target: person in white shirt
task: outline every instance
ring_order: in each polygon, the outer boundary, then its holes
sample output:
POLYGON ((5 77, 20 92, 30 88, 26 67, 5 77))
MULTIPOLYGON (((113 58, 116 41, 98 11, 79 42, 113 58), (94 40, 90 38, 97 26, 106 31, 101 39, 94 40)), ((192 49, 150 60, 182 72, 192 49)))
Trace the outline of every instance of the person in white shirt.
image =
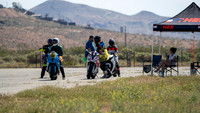
POLYGON ((170 49, 170 54, 171 55, 167 56, 166 60, 162 60, 159 65, 159 67, 154 71, 157 72, 161 69, 160 68, 162 69, 161 74, 162 72, 162 77, 164 77, 165 68, 171 66, 172 65, 176 65, 177 57, 176 50, 178 49, 173 47, 171 48, 170 49))

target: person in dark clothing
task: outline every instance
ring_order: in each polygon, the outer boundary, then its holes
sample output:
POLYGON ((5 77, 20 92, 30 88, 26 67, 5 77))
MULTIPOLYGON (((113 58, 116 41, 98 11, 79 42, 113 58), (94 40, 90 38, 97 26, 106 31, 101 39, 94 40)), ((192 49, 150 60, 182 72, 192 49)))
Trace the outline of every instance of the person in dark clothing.
MULTIPOLYGON (((89 52, 90 51, 91 53, 91 51, 95 51, 95 47, 93 43, 94 37, 92 36, 90 36, 88 41, 86 42, 85 51, 87 48, 89 52)), ((89 53, 86 51, 85 52, 85 57, 87 57, 89 53)))
POLYGON ((43 78, 44 77, 47 65, 47 58, 49 51, 49 50, 52 45, 52 39, 48 39, 47 42, 49 44, 42 46, 44 47, 40 48, 40 51, 45 53, 43 54, 45 55, 42 55, 43 64, 41 73, 41 77, 39 78, 43 78))
POLYGON ((104 74, 104 76, 101 78, 109 78, 110 76, 109 77, 105 75, 107 75, 106 73, 108 73, 106 72, 111 73, 110 70, 106 70, 106 65, 105 67, 107 60, 108 62, 109 56, 109 55, 105 46, 105 44, 102 40, 101 42, 101 37, 97 36, 94 37, 96 38, 94 38, 97 50, 97 51, 100 55, 99 56, 100 63, 100 67, 104 74))
POLYGON ((107 47, 108 53, 112 55, 113 53, 116 63, 117 71, 119 78, 120 76, 120 69, 118 61, 118 55, 117 57, 118 50, 117 46, 115 44, 115 40, 114 39, 110 39, 109 42, 109 46, 107 47))
POLYGON ((55 51, 58 55, 60 59, 60 72, 61 70, 63 80, 65 80, 65 74, 64 69, 62 65, 62 62, 63 50, 62 46, 57 45, 59 44, 59 39, 58 38, 54 38, 52 42, 53 44, 53 45, 50 49, 49 53, 53 51, 55 51))
POLYGON ((97 52, 101 54, 100 51, 102 48, 105 48, 105 42, 101 41, 101 37, 97 36, 96 35, 94 39, 97 51, 97 52))

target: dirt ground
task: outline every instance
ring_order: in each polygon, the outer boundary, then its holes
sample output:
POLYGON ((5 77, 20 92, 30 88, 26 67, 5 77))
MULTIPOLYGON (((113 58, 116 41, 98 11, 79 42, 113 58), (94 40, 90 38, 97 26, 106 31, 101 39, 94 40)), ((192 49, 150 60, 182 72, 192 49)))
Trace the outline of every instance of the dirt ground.
MULTIPOLYGON (((83 85, 93 85, 99 82, 107 81, 112 80, 121 79, 118 77, 114 78, 114 77, 109 78, 111 79, 100 79, 101 76, 103 76, 103 74, 101 70, 100 71, 97 78, 93 80, 87 80, 86 77, 86 68, 65 68, 66 78, 65 80, 62 80, 62 76, 60 74, 56 81, 51 81, 49 77, 48 73, 46 73, 44 78, 42 79, 39 78, 40 76, 41 69, 37 68, 38 69, 31 68, 33 69, 23 68, 21 69, 0 69, 0 94, 7 95, 11 95, 27 89, 37 88, 38 87, 50 85, 53 86, 65 88, 70 88, 83 85)), ((142 67, 135 67, 131 68, 121 68, 121 76, 124 77, 131 77, 143 75, 142 71, 142 67)), ((190 74, 189 67, 182 67, 178 70, 180 71, 180 75, 185 76, 190 74)), ((176 75, 175 72, 174 75, 176 75)))

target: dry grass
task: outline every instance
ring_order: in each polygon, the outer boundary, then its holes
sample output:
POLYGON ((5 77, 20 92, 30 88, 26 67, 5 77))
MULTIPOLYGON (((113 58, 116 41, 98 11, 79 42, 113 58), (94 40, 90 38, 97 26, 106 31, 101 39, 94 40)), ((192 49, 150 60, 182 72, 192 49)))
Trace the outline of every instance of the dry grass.
POLYGON ((182 77, 184 76, 162 78, 158 77, 139 76, 134 78, 123 78, 115 81, 100 83, 96 85, 92 86, 83 86, 70 89, 65 89, 53 87, 44 87, 32 90, 28 90, 24 91, 12 96, 4 96, 0 97, 0 112, 18 112, 22 113, 33 112, 41 112, 45 113, 54 112, 71 112, 75 113, 86 112, 94 113, 105 112, 111 112, 134 113, 141 113, 148 112, 152 113, 163 112, 161 113, 178 112, 184 113, 193 112, 198 112, 200 109, 200 79, 198 76, 182 77))
MULTIPOLYGON (((1 36, 0 42, 4 42, 0 44, 0 46, 3 46, 8 48, 9 49, 17 49, 32 48, 37 49, 43 45, 41 44, 45 44, 47 39, 56 37, 60 38, 60 44, 64 46, 66 48, 78 46, 84 46, 90 35, 97 35, 101 36, 103 41, 107 42, 111 38, 115 39, 118 44, 120 45, 124 45, 124 34, 122 34, 118 32, 114 32, 103 30, 96 29, 94 30, 87 30, 78 26, 72 27, 74 26, 64 26, 51 22, 43 21, 30 17, 24 15, 11 9, 0 9, 0 21, 4 21, 6 23, 1 25, 0 26, 0 38, 1 36)), ((138 34, 128 34, 127 36, 128 44, 131 45, 142 45, 144 46, 151 45, 151 36, 142 35, 138 34)), ((190 40, 174 39, 164 38, 163 41, 163 45, 164 47, 170 45, 175 47, 180 46, 184 44, 184 47, 189 48, 190 48, 192 41, 190 40)), ((156 37, 156 42, 154 43, 158 43, 158 37, 156 37)))

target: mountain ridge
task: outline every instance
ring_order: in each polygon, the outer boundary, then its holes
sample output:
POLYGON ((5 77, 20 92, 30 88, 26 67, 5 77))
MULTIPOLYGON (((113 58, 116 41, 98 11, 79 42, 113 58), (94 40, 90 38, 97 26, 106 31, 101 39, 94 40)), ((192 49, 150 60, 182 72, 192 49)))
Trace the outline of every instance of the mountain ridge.
POLYGON ((163 21, 167 19, 167 17, 162 17, 154 13, 147 11, 142 11, 134 15, 129 15, 123 14, 118 12, 105 9, 97 8, 86 5, 74 3, 69 2, 61 0, 49 0, 35 7, 29 10, 43 15, 48 14, 55 18, 61 18, 63 19, 68 18, 80 25, 85 25, 89 24, 94 27, 99 28, 111 30, 115 31, 119 31, 120 30, 120 26, 127 26, 127 32, 131 33, 135 33, 152 34, 152 26, 154 22, 158 22, 163 21))
MULTIPOLYGON (((121 33, 108 30, 98 29, 90 30, 80 26, 75 26, 63 25, 50 21, 41 20, 31 16, 24 15, 23 13, 15 11, 14 9, 3 8, 1 9, 0 10, 0 42, 0 48, 12 49, 16 50, 17 49, 23 50, 24 49, 38 49, 44 44, 45 44, 47 39, 56 37, 60 39, 60 45, 61 45, 65 48, 76 47, 80 46, 84 47, 87 40, 90 35, 99 36, 101 36, 103 41, 105 41, 108 45, 108 40, 112 38, 115 40, 118 46, 123 46, 124 44, 124 33, 121 33)), ((150 46, 152 43, 152 36, 148 35, 136 34, 131 34, 127 33, 127 43, 129 47, 138 46, 150 46)), ((162 38, 162 47, 165 47, 170 45, 175 47, 190 48, 192 44, 192 40, 162 38), (184 45, 184 47, 181 46, 184 45)), ((158 40, 158 36, 155 36, 155 44, 158 44, 159 38, 158 40)), ((200 41, 197 41, 196 45, 199 45, 200 41)))

